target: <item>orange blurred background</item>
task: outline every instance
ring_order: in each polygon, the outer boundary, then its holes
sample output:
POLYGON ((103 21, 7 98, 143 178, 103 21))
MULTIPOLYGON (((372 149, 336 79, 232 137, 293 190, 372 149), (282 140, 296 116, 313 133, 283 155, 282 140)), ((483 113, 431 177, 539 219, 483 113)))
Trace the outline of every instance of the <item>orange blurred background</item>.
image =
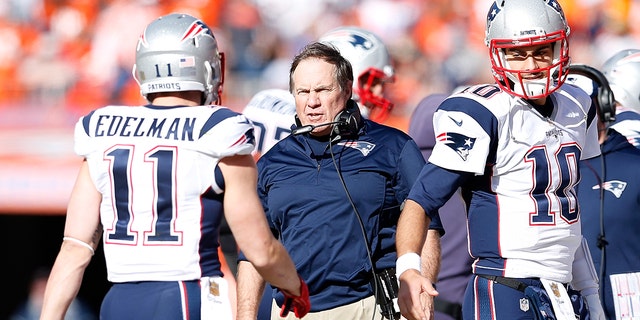
MULTIPOLYGON (((329 30, 340 25, 358 25, 377 33, 388 45, 396 70, 396 80, 389 93, 396 106, 387 124, 406 131, 409 117, 417 103, 427 94, 448 92, 461 85, 479 82, 492 82, 487 51, 483 41, 485 16, 491 0, 182 0, 3 0, 0 4, 0 224, 6 232, 0 232, 3 251, 3 274, 10 279, 11 297, 0 305, 0 319, 6 318, 20 301, 26 298, 30 275, 38 266, 51 266, 61 242, 65 208, 81 159, 73 153, 73 126, 80 116, 98 107, 109 104, 144 104, 131 73, 137 37, 145 25, 157 16, 172 12, 185 12, 199 17, 212 28, 226 59, 223 104, 240 112, 254 93, 267 88, 287 88, 289 61, 303 45, 329 30)), ((571 53, 573 61, 597 66, 618 50, 640 46, 640 29, 631 17, 640 17, 640 3, 629 0, 560 0, 571 26, 571 53)), ((81 294, 96 311, 107 287, 102 254, 98 253, 87 273, 81 294)))

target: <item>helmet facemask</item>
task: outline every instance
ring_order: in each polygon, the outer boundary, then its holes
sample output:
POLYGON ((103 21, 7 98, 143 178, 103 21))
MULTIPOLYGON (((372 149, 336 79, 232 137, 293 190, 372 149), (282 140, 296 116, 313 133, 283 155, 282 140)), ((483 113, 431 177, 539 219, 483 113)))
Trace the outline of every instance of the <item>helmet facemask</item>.
POLYGON ((390 100, 382 96, 375 95, 372 91, 371 88, 377 85, 394 82, 394 76, 389 76, 379 69, 369 68, 358 77, 355 88, 354 87, 355 100, 359 102, 365 108, 361 108, 361 111, 366 118, 378 122, 383 122, 389 115, 394 105, 390 100))
MULTIPOLYGON (((561 7, 556 0, 495 0, 487 14, 487 21, 485 33, 485 43, 489 49, 493 75, 497 83, 504 91, 519 97, 532 100, 544 98, 558 89, 566 79, 570 62, 568 39, 570 30, 561 7), (533 58, 550 66, 533 70, 516 69, 506 61, 505 53, 507 49, 516 49, 524 47, 538 47, 551 45, 552 57, 544 56, 543 60, 537 50, 533 58), (541 72, 545 76, 535 79, 541 72)), ((524 59, 530 59, 528 53, 524 59)), ((531 67, 528 63, 522 66, 531 67)), ((523 57, 514 57, 518 59, 523 57)))
POLYGON ((224 81, 224 68, 225 64, 224 53, 220 52, 219 55, 219 67, 217 68, 213 67, 210 61, 204 61, 205 72, 205 76, 206 82, 204 94, 204 106, 212 103, 218 105, 222 103, 222 92, 224 81))
POLYGON ((560 30, 552 33, 528 38, 515 40, 511 39, 492 39, 489 44, 493 74, 499 86, 505 91, 522 98, 529 99, 537 99, 546 97, 558 89, 565 82, 568 72, 568 66, 570 63, 568 42, 564 30, 560 30), (531 46, 545 45, 551 43, 553 52, 552 62, 550 66, 528 70, 519 70, 511 68, 505 56, 506 49, 510 49, 531 46), (545 73, 544 77, 539 79, 527 80, 525 75, 537 73, 545 73))

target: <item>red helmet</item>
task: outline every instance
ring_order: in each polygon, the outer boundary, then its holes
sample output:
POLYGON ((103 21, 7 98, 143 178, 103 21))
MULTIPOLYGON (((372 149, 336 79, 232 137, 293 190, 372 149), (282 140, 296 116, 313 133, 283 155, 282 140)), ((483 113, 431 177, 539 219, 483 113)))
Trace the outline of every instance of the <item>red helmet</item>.
POLYGON ((359 103, 362 115, 369 119, 378 122, 384 121, 393 107, 393 103, 384 97, 374 94, 370 89, 378 84, 394 82, 395 78, 390 56, 382 40, 374 34, 361 28, 350 26, 336 28, 324 34, 318 41, 331 44, 339 50, 341 54, 351 63, 354 74, 353 95, 355 100, 359 103))

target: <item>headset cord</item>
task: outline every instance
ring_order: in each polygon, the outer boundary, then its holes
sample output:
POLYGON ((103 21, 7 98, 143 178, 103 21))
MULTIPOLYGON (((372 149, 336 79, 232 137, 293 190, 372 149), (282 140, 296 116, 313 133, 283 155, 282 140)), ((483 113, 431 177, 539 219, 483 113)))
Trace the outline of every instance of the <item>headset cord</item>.
POLYGON ((599 291, 601 302, 602 304, 604 300, 604 286, 603 282, 606 281, 604 276, 605 272, 606 246, 608 243, 605 238, 604 223, 604 181, 606 181, 606 168, 603 154, 600 155, 600 175, 597 171, 588 161, 582 161, 594 175, 597 181, 599 188, 599 198, 600 202, 599 211, 599 233, 596 239, 596 245, 600 250, 600 266, 598 271, 599 291))
MULTIPOLYGON (((340 169, 335 158, 333 150, 333 142, 341 139, 341 135, 336 135, 334 138, 329 140, 329 148, 332 161, 338 175, 340 181, 345 192, 349 202, 357 218, 363 237, 366 247, 367 256, 372 269, 371 268, 372 275, 374 282, 373 288, 374 292, 374 301, 377 306, 378 296, 379 294, 377 285, 378 281, 377 276, 375 272, 375 266, 373 262, 372 255, 370 248, 370 244, 364 225, 362 218, 353 200, 347 187, 343 177, 340 169)), ((375 319, 376 311, 377 307, 374 307, 373 315, 372 316, 372 320, 375 319)))
POLYGON ((601 149, 600 161, 601 167, 601 174, 603 180, 599 181, 600 186, 599 190, 600 194, 600 213, 599 218, 600 232, 597 241, 597 246, 601 251, 601 256, 599 272, 599 283, 600 281, 599 289, 601 302, 604 306, 605 297, 604 292, 605 283, 607 279, 605 278, 606 262, 606 247, 608 243, 605 236, 605 230, 604 225, 605 221, 604 217, 605 213, 605 208, 604 204, 605 200, 605 188, 604 184, 606 183, 606 163, 605 156, 601 149))

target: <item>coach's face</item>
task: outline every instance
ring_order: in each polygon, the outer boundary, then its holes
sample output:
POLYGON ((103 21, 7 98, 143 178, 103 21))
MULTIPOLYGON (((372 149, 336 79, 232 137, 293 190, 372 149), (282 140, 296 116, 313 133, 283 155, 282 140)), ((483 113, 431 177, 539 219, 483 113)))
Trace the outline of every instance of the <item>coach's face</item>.
MULTIPOLYGON (((335 66, 320 59, 316 58, 310 58, 301 61, 292 74, 293 84, 293 94, 295 99, 296 111, 302 125, 317 125, 334 121, 335 117, 345 108, 348 99, 351 95, 351 85, 344 89, 340 88, 336 78, 336 70, 335 66)), ((314 129, 311 134, 321 136, 330 134, 332 126, 323 126, 314 129)))

